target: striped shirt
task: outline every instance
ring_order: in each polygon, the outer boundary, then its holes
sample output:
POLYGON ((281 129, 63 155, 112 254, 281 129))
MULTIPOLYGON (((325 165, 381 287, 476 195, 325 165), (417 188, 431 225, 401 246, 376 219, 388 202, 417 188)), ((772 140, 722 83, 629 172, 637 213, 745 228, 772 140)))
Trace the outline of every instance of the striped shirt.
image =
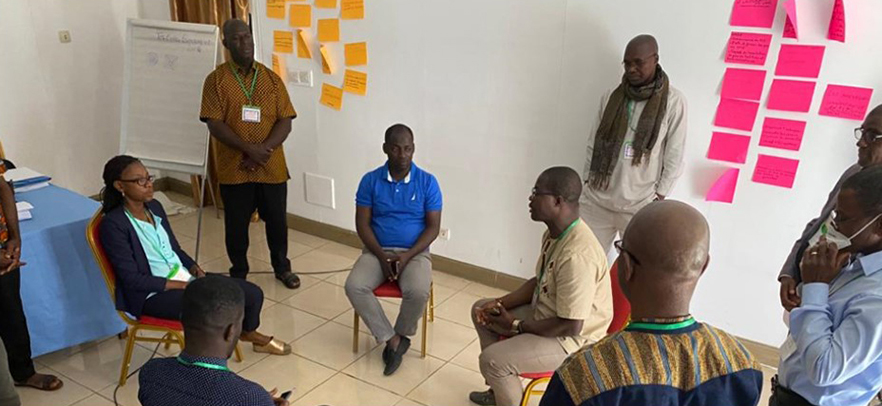
POLYGON ((609 405, 651 405, 655 406, 684 405, 744 406, 757 404, 762 390, 762 373, 759 363, 734 337, 723 331, 706 324, 696 322, 691 317, 674 322, 669 320, 662 323, 632 323, 623 331, 609 336, 593 345, 587 346, 570 356, 555 373, 540 406, 576 405, 580 406, 609 405))

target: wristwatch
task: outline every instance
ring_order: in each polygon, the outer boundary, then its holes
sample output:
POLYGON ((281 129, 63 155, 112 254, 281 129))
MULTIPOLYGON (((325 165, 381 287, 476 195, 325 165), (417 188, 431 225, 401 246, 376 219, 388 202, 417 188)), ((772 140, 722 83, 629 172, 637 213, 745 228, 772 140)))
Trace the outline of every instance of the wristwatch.
POLYGON ((511 326, 511 331, 514 335, 521 334, 522 332, 521 328, 523 320, 518 319, 514 319, 511 326))

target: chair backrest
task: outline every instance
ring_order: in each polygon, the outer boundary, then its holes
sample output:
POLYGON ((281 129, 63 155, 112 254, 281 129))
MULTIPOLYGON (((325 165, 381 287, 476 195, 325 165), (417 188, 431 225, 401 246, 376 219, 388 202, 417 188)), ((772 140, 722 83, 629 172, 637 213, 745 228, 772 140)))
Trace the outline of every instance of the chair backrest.
POLYGON ((614 262, 610 271, 613 301, 613 318, 608 330, 608 335, 622 330, 627 324, 630 317, 631 309, 630 304, 620 287, 617 274, 617 262, 614 262))
MULTIPOLYGON (((111 264, 107 257, 100 240, 100 225, 103 219, 103 213, 100 207, 88 223, 86 230, 86 237, 96 262, 101 271, 112 300, 115 305, 116 299, 116 287, 115 283, 116 279, 115 273, 111 264)), ((130 325, 137 323, 134 319, 128 316, 125 312, 117 310, 123 320, 130 325)))

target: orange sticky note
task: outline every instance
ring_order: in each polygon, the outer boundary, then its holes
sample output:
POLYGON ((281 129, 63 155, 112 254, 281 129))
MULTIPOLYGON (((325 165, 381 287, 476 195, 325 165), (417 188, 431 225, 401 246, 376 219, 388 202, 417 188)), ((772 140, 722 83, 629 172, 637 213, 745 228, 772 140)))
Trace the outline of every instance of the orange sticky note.
POLYGON ((316 0, 314 5, 318 8, 336 8, 337 6, 337 0, 316 0))
POLYGON ((345 20, 356 19, 364 19, 364 0, 341 0, 341 18, 345 20))
POLYGON ((367 65, 367 49, 366 42, 360 42, 356 43, 345 44, 344 48, 345 62, 346 66, 350 66, 367 65))
POLYGON ((335 42, 339 41, 339 19, 318 19, 318 38, 319 42, 335 42))
POLYGON ((311 6, 307 4, 295 4, 290 6, 290 14, 289 25, 293 27, 311 27, 311 6))
POLYGON ((282 79, 283 83, 287 83, 287 72, 286 65, 284 57, 282 57, 274 53, 272 56, 272 68, 275 73, 282 79))
POLYGON ((323 73, 328 74, 332 74, 332 70, 330 62, 329 52, 324 45, 320 45, 320 50, 322 62, 322 67, 323 73))
POLYGON ((267 17, 277 19, 285 19, 285 7, 286 3, 285 0, 267 0, 266 6, 267 10, 267 17))
POLYGON ((330 85, 326 83, 323 83, 322 88, 320 103, 336 110, 341 110, 342 106, 343 89, 330 85))
POLYGON ((274 52, 289 53, 293 53, 293 32, 287 31, 274 31, 274 52))
POLYGON ((367 79, 367 74, 362 72, 355 71, 347 69, 344 75, 344 79, 343 90, 352 93, 359 95, 366 95, 367 79))
POLYGON ((300 29, 302 30, 298 30, 298 36, 297 40, 298 44, 298 57, 302 58, 306 58, 308 59, 312 58, 311 51, 308 45, 308 43, 305 37, 305 30, 300 29))

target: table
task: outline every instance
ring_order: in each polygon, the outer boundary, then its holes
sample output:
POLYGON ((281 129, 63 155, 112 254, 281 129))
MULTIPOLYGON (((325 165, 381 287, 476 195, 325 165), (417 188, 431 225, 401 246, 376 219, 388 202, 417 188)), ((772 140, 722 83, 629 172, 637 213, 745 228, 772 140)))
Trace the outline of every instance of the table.
POLYGON ((99 267, 94 259, 85 234, 87 224, 100 205, 98 202, 68 190, 52 185, 41 189, 17 194, 16 201, 28 201, 34 206, 32 219, 20 222, 22 237, 22 260, 28 264, 21 269, 21 294, 30 332, 33 357, 86 342, 117 334, 125 329, 126 325, 117 314, 99 267))

